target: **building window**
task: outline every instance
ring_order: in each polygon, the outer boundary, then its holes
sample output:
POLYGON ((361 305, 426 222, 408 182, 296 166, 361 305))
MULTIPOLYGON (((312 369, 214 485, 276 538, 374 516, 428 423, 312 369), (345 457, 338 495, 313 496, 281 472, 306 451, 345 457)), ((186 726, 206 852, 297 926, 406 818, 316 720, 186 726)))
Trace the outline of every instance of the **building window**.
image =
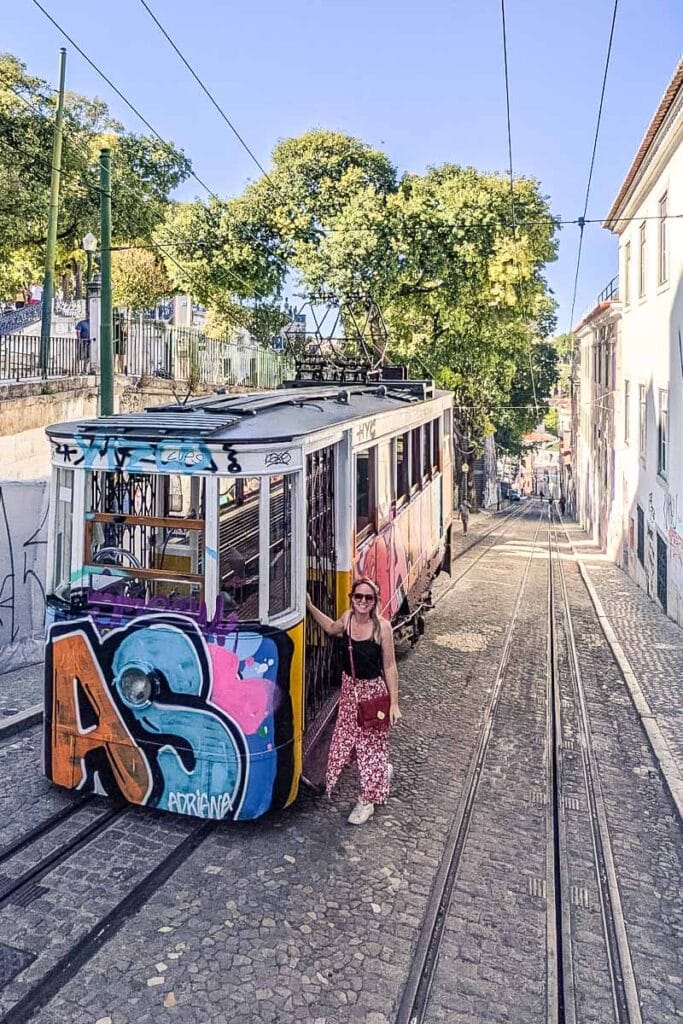
POLYGON ((357 534, 374 527, 375 515, 375 476, 376 448, 356 453, 356 530, 357 534))
POLYGON ((659 201, 658 207, 659 213, 658 240, 658 284, 663 284, 668 280, 667 221, 668 194, 666 192, 659 201))
POLYGON ((640 563, 644 568, 644 511, 639 504, 637 507, 637 556, 640 563))
POLYGON ((624 246, 624 280, 623 284, 624 298, 624 304, 629 306, 630 300, 630 289, 631 267, 631 245, 630 241, 627 241, 624 246))
POLYGON ((604 373, 603 382, 605 387, 609 389, 611 385, 610 378, 611 349, 611 345, 605 342, 604 351, 604 373))
POLYGON ((668 448, 668 390, 659 390, 658 443, 658 474, 662 476, 666 476, 667 470, 668 448))
POLYGON ((642 460, 644 461, 646 457, 647 431, 647 409, 646 386, 642 384, 639 387, 639 453, 642 460))
POLYGON ((639 230, 639 297, 644 297, 646 288, 646 222, 641 222, 639 230))
POLYGON ((625 380, 624 385, 624 440, 626 445, 630 445, 630 380, 625 380))

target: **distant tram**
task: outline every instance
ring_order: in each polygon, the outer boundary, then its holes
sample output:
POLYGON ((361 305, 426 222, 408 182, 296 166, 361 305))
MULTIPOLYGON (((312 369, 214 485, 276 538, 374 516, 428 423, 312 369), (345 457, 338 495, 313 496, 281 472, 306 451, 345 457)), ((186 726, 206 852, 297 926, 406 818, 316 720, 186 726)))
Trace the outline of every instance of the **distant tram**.
POLYGON ((450 571, 452 500, 452 397, 426 382, 393 379, 353 384, 296 381, 274 392, 224 395, 48 428, 53 461, 49 534, 44 758, 46 775, 59 786, 122 798, 134 804, 205 818, 245 821, 292 803, 336 707, 339 683, 334 651, 305 612, 306 590, 325 613, 336 617, 346 608, 353 575, 370 575, 380 586, 383 613, 400 633, 418 636, 432 581, 441 568, 450 571))

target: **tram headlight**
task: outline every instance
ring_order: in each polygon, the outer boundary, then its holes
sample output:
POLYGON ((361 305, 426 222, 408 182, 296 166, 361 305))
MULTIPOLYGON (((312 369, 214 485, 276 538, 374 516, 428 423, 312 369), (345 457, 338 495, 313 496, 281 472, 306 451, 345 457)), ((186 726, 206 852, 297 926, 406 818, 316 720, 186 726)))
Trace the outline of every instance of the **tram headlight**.
POLYGON ((122 672, 118 680, 118 687, 125 702, 134 708, 140 708, 150 703, 154 692, 153 679, 149 673, 138 667, 129 667, 122 672))

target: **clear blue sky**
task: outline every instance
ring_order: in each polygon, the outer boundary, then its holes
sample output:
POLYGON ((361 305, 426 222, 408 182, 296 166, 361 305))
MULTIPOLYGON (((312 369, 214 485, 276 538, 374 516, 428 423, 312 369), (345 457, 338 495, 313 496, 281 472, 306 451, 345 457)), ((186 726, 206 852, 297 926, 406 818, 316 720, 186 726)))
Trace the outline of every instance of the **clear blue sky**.
MULTIPOLYGON (((449 161, 492 171, 508 167, 500 0, 288 0, 239 3, 222 0, 149 0, 150 5, 265 165, 275 141, 320 126, 345 131, 384 149, 400 170, 423 171, 427 166, 449 161)), ((613 0, 506 0, 514 171, 538 178, 554 213, 575 219, 582 210, 613 0)), ((44 5, 162 134, 187 151, 198 174, 218 193, 236 194, 257 171, 137 0, 106 4, 83 0, 43 0, 44 5)), ((621 0, 619 9, 588 217, 606 214, 681 54, 683 40, 682 0, 621 0)), ((55 83, 60 35, 29 0, 4 5, 1 47, 23 59, 31 71, 55 83)), ((617 271, 614 238, 597 225, 587 227, 575 320, 617 271)), ((559 302, 559 330, 568 328, 578 235, 576 226, 562 230, 559 260, 548 268, 548 278, 559 302)), ((67 78, 69 89, 104 98, 114 115, 136 132, 144 128, 76 52, 69 50, 67 78)), ((199 189, 192 181, 179 194, 190 199, 199 189)))

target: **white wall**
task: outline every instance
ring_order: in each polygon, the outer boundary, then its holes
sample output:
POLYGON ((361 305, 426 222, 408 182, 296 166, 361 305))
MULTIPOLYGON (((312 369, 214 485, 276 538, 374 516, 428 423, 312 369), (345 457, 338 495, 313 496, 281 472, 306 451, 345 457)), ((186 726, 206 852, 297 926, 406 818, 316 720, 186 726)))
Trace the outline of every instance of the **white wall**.
POLYGON ((622 563, 636 581, 656 599, 656 539, 659 535, 668 545, 668 614, 683 625, 683 351, 683 219, 667 219, 668 278, 663 284, 658 281, 658 249, 660 222, 655 219, 659 213, 659 199, 667 192, 669 214, 680 214, 683 209, 683 111, 679 108, 636 192, 622 213, 630 219, 619 237, 620 295, 622 299, 621 356, 618 379, 621 414, 617 427, 617 495, 623 503, 626 548, 622 554, 622 563), (658 399, 660 390, 668 391, 669 417, 667 475, 658 474, 658 399), (647 400, 647 439, 644 453, 639 452, 639 387, 643 385, 647 400), (637 531, 636 507, 639 503, 645 514, 645 568, 640 565, 636 555, 637 531), (639 297, 639 224, 645 223, 646 240, 645 295, 639 297), (624 381, 630 380, 630 444, 624 443, 624 381), (625 303, 625 244, 631 242, 629 303, 625 303))
POLYGON ((49 487, 46 479, 24 482, 0 480, 0 672, 13 670, 35 662, 42 657, 45 604, 44 584, 46 568, 47 521, 49 487))

